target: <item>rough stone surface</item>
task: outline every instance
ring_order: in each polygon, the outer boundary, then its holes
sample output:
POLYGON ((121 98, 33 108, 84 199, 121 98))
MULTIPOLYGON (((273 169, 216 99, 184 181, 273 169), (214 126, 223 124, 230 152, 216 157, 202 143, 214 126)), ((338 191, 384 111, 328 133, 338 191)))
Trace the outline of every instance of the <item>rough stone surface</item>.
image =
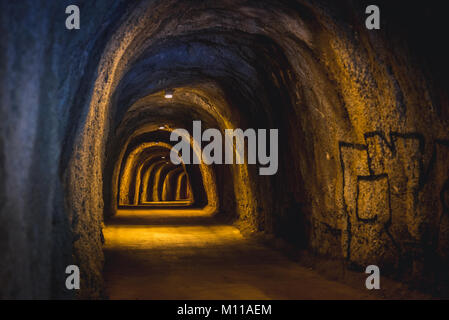
MULTIPOLYGON (((80 30, 65 30, 65 8, 72 1, 35 1, 0 1, 0 266, 0 298, 26 298, 73 297, 64 288, 64 267, 74 262, 82 268, 82 290, 76 294, 81 298, 102 298, 103 217, 113 213, 115 185, 113 172, 127 139, 140 127, 173 118, 174 124, 190 117, 217 128, 280 128, 279 171, 274 177, 260 177, 255 166, 234 166, 214 172, 220 204, 231 203, 227 210, 242 231, 272 233, 316 254, 345 261, 349 267, 362 268, 367 264, 378 264, 394 277, 413 281, 440 294, 447 294, 449 255, 449 116, 446 53, 430 33, 439 32, 439 20, 425 15, 418 7, 411 7, 409 17, 401 17, 401 6, 381 1, 385 13, 382 31, 371 32, 364 28, 364 1, 201 1, 79 1, 82 16, 80 30), (163 89, 175 88, 175 99, 169 102, 162 99, 163 89), (417 17, 426 22, 418 27, 413 25, 417 17)), ((434 12, 444 10, 433 4, 434 12)))

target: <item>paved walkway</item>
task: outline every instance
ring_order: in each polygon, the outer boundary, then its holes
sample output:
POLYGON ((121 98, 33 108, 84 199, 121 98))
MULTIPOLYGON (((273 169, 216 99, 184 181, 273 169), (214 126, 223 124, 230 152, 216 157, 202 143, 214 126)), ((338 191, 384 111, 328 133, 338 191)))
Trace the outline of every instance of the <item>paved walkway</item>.
POLYGON ((162 210, 151 212, 126 210, 120 212, 107 226, 105 230, 106 243, 105 248, 105 274, 106 292, 110 299, 363 299, 370 298, 365 289, 359 291, 340 283, 327 280, 318 274, 291 261, 281 254, 252 240, 245 239, 234 226, 217 224, 210 218, 202 215, 201 211, 186 211, 175 213, 162 210))

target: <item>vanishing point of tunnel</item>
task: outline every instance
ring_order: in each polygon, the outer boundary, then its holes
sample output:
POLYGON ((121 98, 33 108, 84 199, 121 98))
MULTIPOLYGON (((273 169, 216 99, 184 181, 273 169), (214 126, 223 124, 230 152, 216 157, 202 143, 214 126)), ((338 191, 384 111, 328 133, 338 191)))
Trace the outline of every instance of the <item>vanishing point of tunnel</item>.
POLYGON ((394 1, 376 1, 381 10, 379 29, 367 29, 367 1, 285 0, 204 1, 192 0, 0 1, 0 299, 324 299, 449 298, 449 121, 448 50, 441 45, 445 24, 439 5, 429 4, 426 9, 412 3, 405 9, 394 1), (368 290, 366 267, 375 266, 381 273, 381 289, 368 290), (66 7, 76 3, 80 16, 79 28, 68 29, 66 7), (80 288, 67 288, 67 265, 79 268, 80 288))

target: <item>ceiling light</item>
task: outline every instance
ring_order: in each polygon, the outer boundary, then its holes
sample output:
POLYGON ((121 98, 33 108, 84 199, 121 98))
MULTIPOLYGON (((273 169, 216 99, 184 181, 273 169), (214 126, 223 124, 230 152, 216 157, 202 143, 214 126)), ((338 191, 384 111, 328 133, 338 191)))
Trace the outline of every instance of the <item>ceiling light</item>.
POLYGON ((173 90, 166 90, 165 93, 164 97, 167 99, 172 99, 173 97, 173 90))

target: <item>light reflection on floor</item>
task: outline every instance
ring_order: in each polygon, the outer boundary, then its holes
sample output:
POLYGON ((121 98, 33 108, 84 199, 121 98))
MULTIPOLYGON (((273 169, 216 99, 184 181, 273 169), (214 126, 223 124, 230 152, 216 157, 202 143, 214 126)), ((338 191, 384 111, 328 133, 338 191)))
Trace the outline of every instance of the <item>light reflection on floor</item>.
POLYGON ((366 290, 356 290, 339 283, 326 280, 311 270, 302 267, 275 251, 243 237, 236 227, 216 223, 209 215, 199 210, 177 212, 155 211, 154 212, 126 210, 119 213, 104 230, 105 240, 105 274, 106 292, 111 299, 359 299, 368 297, 366 290))

